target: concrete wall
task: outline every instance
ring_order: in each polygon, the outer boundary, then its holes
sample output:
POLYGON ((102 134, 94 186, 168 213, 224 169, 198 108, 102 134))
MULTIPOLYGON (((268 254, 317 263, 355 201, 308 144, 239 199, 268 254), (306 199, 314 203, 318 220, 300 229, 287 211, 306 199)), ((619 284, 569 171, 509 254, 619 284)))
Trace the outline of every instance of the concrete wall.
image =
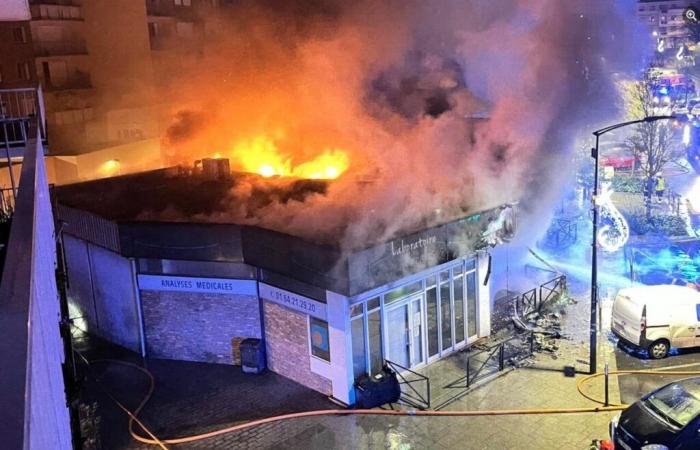
POLYGON ((231 341, 234 337, 261 338, 259 303, 256 296, 229 294, 212 294, 181 292, 164 292, 144 290, 141 293, 146 339, 146 352, 149 357, 228 364, 233 364, 231 341))
POLYGON ((68 292, 70 313, 76 324, 85 330, 134 351, 140 351, 140 326, 129 260, 115 253, 70 236, 64 235, 69 281, 70 285, 68 292))
MULTIPOLYGON (((268 367, 275 372, 327 395, 333 395, 331 380, 311 371, 311 358, 309 344, 308 316, 304 315, 270 302, 264 300, 265 335, 268 367)), ((326 364, 322 361, 318 360, 322 364, 326 364)))

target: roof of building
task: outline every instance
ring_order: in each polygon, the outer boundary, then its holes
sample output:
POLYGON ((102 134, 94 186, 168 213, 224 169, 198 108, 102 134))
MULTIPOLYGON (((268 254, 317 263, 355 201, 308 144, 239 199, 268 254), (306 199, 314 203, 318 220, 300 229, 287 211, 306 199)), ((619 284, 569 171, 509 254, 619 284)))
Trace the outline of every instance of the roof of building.
MULTIPOLYGON (((231 203, 222 203, 239 181, 256 175, 235 173, 230 177, 212 179, 184 174, 175 170, 158 170, 149 172, 103 179, 57 187, 53 190, 60 205, 59 218, 67 222, 63 231, 128 256, 139 259, 199 261, 241 263, 264 269, 268 278, 280 275, 317 287, 349 295, 360 293, 438 264, 471 254, 483 244, 482 233, 500 216, 500 208, 477 213, 419 231, 402 233, 389 242, 370 243, 367 248, 345 253, 337 244, 321 243, 243 223, 209 223, 206 219, 216 212, 225 212, 231 203)), ((249 210, 262 207, 271 201, 302 200, 308 195, 325 192, 329 182, 310 180, 296 180, 277 187, 252 192, 247 198, 249 210)))

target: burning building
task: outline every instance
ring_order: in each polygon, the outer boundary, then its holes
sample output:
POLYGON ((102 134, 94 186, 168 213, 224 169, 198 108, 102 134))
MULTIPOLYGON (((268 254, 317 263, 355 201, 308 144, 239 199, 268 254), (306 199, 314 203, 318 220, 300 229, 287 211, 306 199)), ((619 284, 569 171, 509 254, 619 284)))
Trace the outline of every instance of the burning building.
MULTIPOLYGON (((213 176, 205 171, 194 174, 163 170, 59 187, 55 189, 60 220, 64 221, 63 238, 70 285, 68 294, 73 322, 83 329, 149 357, 234 364, 236 344, 245 338, 262 338, 269 369, 351 405, 354 401, 353 380, 365 374, 377 374, 386 359, 407 368, 422 367, 491 334, 488 247, 512 236, 516 222, 512 205, 471 212, 462 217, 421 228, 397 231, 389 240, 380 236, 346 249, 343 236, 323 235, 301 237, 234 220, 227 223, 212 223, 228 210, 233 199, 221 200, 252 179, 260 181, 259 175, 234 173, 230 176, 213 176)), ((302 202, 326 192, 334 182, 299 179, 286 181, 285 185, 263 183, 243 199, 249 212, 262 211, 273 202, 302 202)))
POLYGON ((90 330, 147 356, 232 363, 232 341, 247 337, 263 338, 270 369, 347 403, 354 402, 352 384, 357 376, 376 373, 386 359, 408 368, 424 366, 490 333, 489 259, 484 251, 512 235, 516 215, 510 201, 521 200, 519 209, 541 219, 565 176, 574 134, 610 112, 608 75, 633 54, 623 8, 604 1, 576 2, 508 0, 504 3, 459 0, 438 5, 419 1, 288 1, 233 2, 226 15, 214 18, 194 65, 176 70, 159 89, 159 97, 169 99, 161 116, 170 118, 161 140, 161 155, 166 167, 200 161, 195 169, 149 172, 57 188, 71 285, 70 296, 75 313, 90 330))

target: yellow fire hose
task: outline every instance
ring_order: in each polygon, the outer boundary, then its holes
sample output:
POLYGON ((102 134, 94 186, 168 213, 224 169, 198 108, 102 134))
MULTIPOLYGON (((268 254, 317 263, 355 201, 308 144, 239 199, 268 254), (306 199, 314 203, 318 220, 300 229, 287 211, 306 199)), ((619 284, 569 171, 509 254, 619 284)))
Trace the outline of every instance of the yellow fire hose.
MULTIPOLYGON (((624 410, 629 405, 621 404, 611 404, 604 406, 573 408, 477 410, 445 411, 361 409, 346 409, 318 410, 287 414, 255 420, 201 434, 167 439, 159 439, 138 419, 138 415, 150 399, 155 387, 155 381, 153 376, 147 369, 136 364, 117 360, 103 359, 90 362, 77 352, 88 365, 102 363, 118 364, 133 368, 145 374, 149 380, 149 388, 147 393, 134 411, 132 412, 105 390, 107 394, 129 417, 129 432, 133 439, 144 444, 156 445, 167 450, 167 445, 187 443, 206 439, 274 422, 306 417, 325 416, 370 415, 405 416, 428 416, 451 417, 522 415, 564 414, 608 412, 624 410), (134 421, 148 436, 147 438, 134 431, 134 421)), ((700 371, 623 370, 608 372, 612 376, 632 374, 646 375, 685 376, 700 375, 700 371)), ((587 383, 606 374, 596 373, 577 380, 577 390, 584 397, 593 402, 604 405, 604 401, 583 391, 583 386, 587 383)), ((97 384, 101 382, 96 378, 97 384)))

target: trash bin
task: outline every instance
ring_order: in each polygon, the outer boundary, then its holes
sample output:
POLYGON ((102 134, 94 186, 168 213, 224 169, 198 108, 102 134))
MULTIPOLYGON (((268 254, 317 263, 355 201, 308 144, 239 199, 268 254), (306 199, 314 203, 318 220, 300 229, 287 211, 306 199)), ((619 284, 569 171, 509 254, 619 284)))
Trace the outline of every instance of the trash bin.
POLYGON ((266 367, 266 362, 264 341, 256 338, 247 338, 242 341, 240 345, 241 365, 243 373, 249 373, 258 374, 264 371, 266 367))
POLYGON ((356 394, 356 400, 355 404, 356 408, 365 409, 374 408, 389 403, 395 403, 399 400, 401 393, 400 387, 396 373, 388 367, 385 366, 380 373, 372 377, 366 376, 361 377, 355 382, 356 394))

